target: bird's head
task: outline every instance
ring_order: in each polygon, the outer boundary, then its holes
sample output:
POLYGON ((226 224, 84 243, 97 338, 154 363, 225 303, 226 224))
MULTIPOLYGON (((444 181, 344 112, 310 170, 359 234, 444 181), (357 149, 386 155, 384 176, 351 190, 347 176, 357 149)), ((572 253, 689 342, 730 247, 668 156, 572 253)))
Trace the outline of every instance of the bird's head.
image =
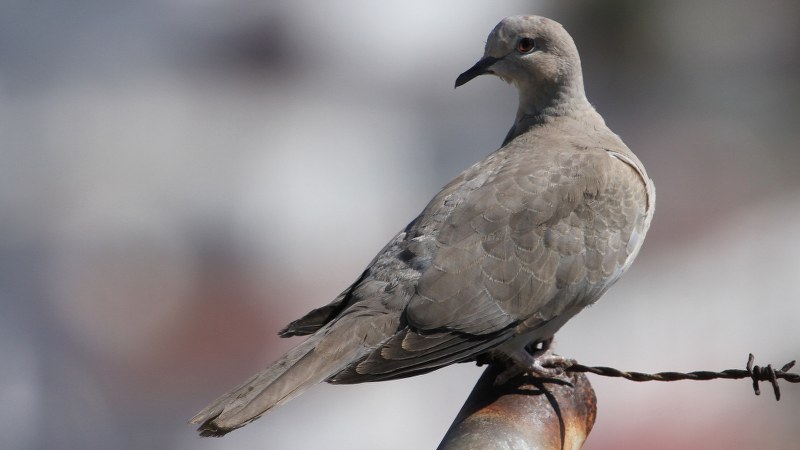
POLYGON ((543 17, 528 15, 526 16, 513 16, 503 19, 490 33, 485 48, 484 57, 457 78, 455 86, 461 86, 479 75, 492 74, 517 87, 520 94, 520 109, 522 113, 533 114, 542 113, 545 109, 566 101, 585 100, 580 61, 577 49, 571 37, 559 23, 543 17))

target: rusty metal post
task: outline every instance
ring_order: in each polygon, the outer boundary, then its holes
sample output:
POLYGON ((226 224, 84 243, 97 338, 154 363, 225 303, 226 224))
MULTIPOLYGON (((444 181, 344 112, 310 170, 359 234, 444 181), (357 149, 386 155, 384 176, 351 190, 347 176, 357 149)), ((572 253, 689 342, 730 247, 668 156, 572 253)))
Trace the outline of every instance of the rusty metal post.
POLYGON ((569 373, 565 375, 575 387, 548 382, 542 383, 526 375, 513 379, 501 386, 494 386, 494 380, 502 368, 493 364, 486 369, 440 444, 437 450, 508 449, 521 450, 579 450, 592 428, 596 415, 596 396, 584 373, 569 373))

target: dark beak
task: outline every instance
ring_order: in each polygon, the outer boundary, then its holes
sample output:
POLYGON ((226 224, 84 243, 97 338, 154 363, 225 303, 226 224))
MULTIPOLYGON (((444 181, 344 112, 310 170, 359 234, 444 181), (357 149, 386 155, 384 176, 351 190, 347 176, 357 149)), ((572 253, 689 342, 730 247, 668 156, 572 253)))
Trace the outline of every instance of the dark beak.
POLYGON ((486 56, 480 60, 473 66, 469 69, 457 77, 455 84, 456 88, 468 82, 476 77, 484 74, 491 73, 490 67, 501 58, 490 57, 492 56, 486 56))

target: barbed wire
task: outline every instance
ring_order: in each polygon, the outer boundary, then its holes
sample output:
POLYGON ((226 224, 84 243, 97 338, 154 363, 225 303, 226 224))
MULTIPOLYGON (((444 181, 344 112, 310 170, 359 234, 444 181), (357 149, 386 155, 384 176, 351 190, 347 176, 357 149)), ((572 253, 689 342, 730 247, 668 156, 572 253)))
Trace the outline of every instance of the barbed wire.
POLYGON ((745 369, 729 369, 717 372, 711 371, 696 371, 684 373, 668 371, 649 374, 640 372, 624 371, 608 367, 593 367, 580 364, 574 361, 561 368, 568 372, 582 372, 609 377, 619 377, 638 382, 655 381, 674 381, 687 380, 704 381, 718 379, 741 379, 748 378, 752 379, 755 396, 760 394, 759 382, 770 382, 772 386, 776 400, 780 400, 781 395, 778 380, 784 380, 791 383, 800 383, 800 374, 787 372, 796 364, 794 360, 784 365, 778 370, 774 370, 770 363, 765 367, 754 365, 754 355, 750 353, 745 369))

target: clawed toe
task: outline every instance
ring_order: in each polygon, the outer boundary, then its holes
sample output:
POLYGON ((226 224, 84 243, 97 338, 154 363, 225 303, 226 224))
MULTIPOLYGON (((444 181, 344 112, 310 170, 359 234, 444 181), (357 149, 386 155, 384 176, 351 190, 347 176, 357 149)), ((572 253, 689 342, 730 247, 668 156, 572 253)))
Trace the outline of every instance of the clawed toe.
POLYGON ((550 353, 534 358, 534 365, 531 371, 537 374, 545 376, 560 376, 564 374, 567 368, 576 363, 576 361, 572 359, 550 353))
POLYGON ((569 382, 562 380, 567 368, 574 364, 576 360, 553 354, 550 347, 550 341, 545 341, 540 349, 535 347, 526 350, 524 349, 509 355, 512 362, 505 370, 498 375, 495 381, 495 385, 501 385, 522 374, 528 373, 538 378, 546 378, 561 381, 570 384, 569 382))

